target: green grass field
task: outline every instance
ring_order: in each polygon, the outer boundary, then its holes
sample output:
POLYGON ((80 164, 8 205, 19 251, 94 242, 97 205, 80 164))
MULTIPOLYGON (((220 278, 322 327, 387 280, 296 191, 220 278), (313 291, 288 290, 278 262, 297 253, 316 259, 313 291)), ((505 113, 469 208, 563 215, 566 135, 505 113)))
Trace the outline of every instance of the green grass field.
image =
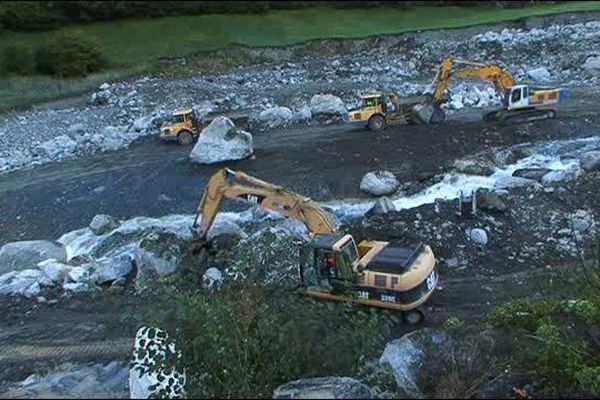
MULTIPOLYGON (((67 27, 68 30, 77 29, 98 37, 113 70, 125 71, 135 68, 138 72, 146 64, 161 57, 172 57, 225 48, 230 45, 237 44, 249 46, 284 46, 316 39, 337 38, 356 38, 382 34, 390 34, 418 30, 461 27, 556 13, 595 10, 600 10, 600 2, 580 1, 520 8, 507 9, 468 7, 422 7, 406 10, 392 8, 348 9, 313 8, 300 10, 272 11, 265 14, 180 16, 155 19, 132 19, 67 27)), ((0 104, 0 109, 26 104, 30 101, 45 101, 54 97, 70 95, 82 91, 96 82, 95 78, 79 80, 68 88, 54 80, 50 84, 45 77, 16 78, 3 78, 4 89, 0 89, 0 95, 7 96, 0 104), (9 87, 35 89, 35 82, 41 82, 40 90, 29 95, 30 100, 25 101, 9 87)), ((11 33, 0 37, 0 52, 5 44, 17 41, 26 43, 34 47, 51 37, 51 32, 11 33)))
MULTIPOLYGON (((274 11, 265 14, 235 15, 204 15, 184 17, 169 17, 157 19, 130 20, 75 26, 66 29, 80 29, 101 39, 110 62, 115 66, 148 61, 160 57, 178 56, 196 52, 220 49, 232 44, 240 44, 250 46, 282 46, 322 38, 356 38, 379 34, 387 34, 426 29, 459 27, 515 19, 530 16, 573 11, 600 10, 600 2, 585 2, 581 1, 512 9, 445 7, 423 7, 407 10, 390 8, 348 9, 311 8, 302 10, 274 11)), ((6 35, 3 42, 18 40, 32 44, 36 44, 48 38, 48 32, 6 35)))

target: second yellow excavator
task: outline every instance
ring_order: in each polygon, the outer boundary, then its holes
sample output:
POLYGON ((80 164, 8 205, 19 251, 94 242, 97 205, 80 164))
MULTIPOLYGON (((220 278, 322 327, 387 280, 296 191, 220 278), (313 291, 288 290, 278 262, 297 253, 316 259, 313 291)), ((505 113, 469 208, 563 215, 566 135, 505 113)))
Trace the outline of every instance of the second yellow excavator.
POLYGON ((446 100, 445 96, 446 90, 452 78, 458 78, 477 79, 492 82, 503 104, 502 108, 486 114, 484 120, 494 120, 510 122, 519 122, 550 118, 554 118, 558 110, 558 103, 566 98, 564 88, 531 88, 523 84, 518 85, 510 73, 504 68, 499 65, 457 60, 447 57, 442 61, 432 82, 433 89, 429 96, 429 101, 418 105, 413 108, 413 119, 423 123, 440 123, 444 121, 445 115, 440 105, 446 100))
POLYGON ((352 235, 340 233, 330 215, 311 199, 242 173, 225 168, 214 174, 209 181, 203 193, 194 223, 195 245, 206 246, 207 235, 220 208, 226 199, 241 199, 297 220, 306 225, 311 237, 311 261, 306 265, 301 261, 298 268, 302 293, 321 300, 347 301, 377 307, 403 311, 406 322, 413 324, 423 320, 424 314, 418 308, 434 293, 438 280, 435 268, 436 260, 432 250, 428 245, 420 242, 395 243, 384 241, 364 240, 357 244, 352 235))

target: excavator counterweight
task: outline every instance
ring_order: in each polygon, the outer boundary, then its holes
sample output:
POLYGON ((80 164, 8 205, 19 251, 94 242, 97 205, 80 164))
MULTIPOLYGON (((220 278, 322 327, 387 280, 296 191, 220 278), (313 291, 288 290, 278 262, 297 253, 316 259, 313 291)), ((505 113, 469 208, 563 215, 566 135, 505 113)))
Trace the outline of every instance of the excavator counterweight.
POLYGON ((311 237, 312 264, 310 269, 299 263, 298 267, 304 294, 319 299, 345 301, 377 307, 404 311, 408 321, 412 323, 422 320, 423 315, 417 308, 431 296, 436 287, 438 278, 435 269, 436 259, 430 247, 422 243, 391 243, 386 241, 364 240, 357 244, 351 234, 341 233, 327 212, 311 199, 242 173, 225 168, 212 175, 203 193, 194 223, 195 241, 207 245, 207 235, 220 208, 226 199, 241 199, 299 221, 307 227, 311 237))

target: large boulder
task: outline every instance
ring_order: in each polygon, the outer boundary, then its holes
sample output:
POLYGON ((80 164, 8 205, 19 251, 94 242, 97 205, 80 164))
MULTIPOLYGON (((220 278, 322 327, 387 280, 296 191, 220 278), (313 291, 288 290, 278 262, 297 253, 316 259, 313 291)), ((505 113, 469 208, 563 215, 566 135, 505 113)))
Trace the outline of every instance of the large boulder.
POLYGON ((553 170, 545 168, 522 168, 514 171, 512 175, 516 177, 524 178, 534 180, 541 182, 543 177, 547 174, 553 170))
POLYGON ((491 162, 480 160, 457 160, 454 164, 455 170, 463 174, 471 175, 488 176, 494 174, 494 168, 491 162))
POLYGON ((59 365, 48 372, 32 374, 18 384, 5 386, 6 391, 2 393, 2 397, 9 398, 104 398, 127 398, 129 394, 127 389, 129 369, 125 363, 114 361, 104 364, 89 364, 67 363, 59 365))
POLYGON ((95 235, 102 235, 111 231, 119 227, 119 223, 116 219, 109 215, 103 214, 95 215, 89 225, 89 227, 95 235))
POLYGON ((64 246, 58 243, 44 240, 35 240, 33 241, 23 241, 7 243, 0 250, 0 275, 12 270, 20 270, 33 267, 40 262, 49 259, 54 259, 63 262, 67 262, 67 255, 64 246))
POLYGON ((93 93, 90 99, 90 103, 93 105, 102 105, 107 104, 109 103, 112 96, 112 94, 109 89, 105 89, 97 92, 93 93))
POLYGON ((324 399, 365 399, 372 398, 373 394, 371 389, 359 381, 348 377, 323 377, 321 378, 302 379, 287 383, 276 388, 273 394, 273 399, 315 399, 319 398, 324 399))
POLYGON ((589 172, 596 171, 600 171, 600 151, 592 151, 592 152, 585 153, 581 159, 581 166, 585 171, 589 172))
POLYGON ((383 196, 392 194, 399 188, 399 183, 394 174, 388 171, 374 171, 366 174, 362 179, 360 185, 360 189, 368 193, 378 196, 383 196))
POLYGON ((506 204, 502 200, 499 195, 492 191, 479 191, 477 194, 477 207, 487 212, 495 213, 500 212, 504 212, 507 208, 506 204))
POLYGON ((186 242, 173 233, 163 232, 153 232, 146 235, 139 243, 136 252, 136 264, 137 268, 136 287, 141 290, 145 289, 154 281, 172 274, 177 271, 188 249, 186 242))
POLYGON ((479 245, 484 246, 487 244, 488 240, 488 236, 487 232, 483 229, 479 228, 475 228, 473 229, 467 230, 467 234, 470 240, 474 243, 479 245))
POLYGON ((600 56, 591 56, 593 57, 588 57, 583 65, 583 67, 587 74, 591 76, 600 76, 600 56))
POLYGON ((93 272, 91 274, 91 279, 98 284, 103 284, 125 279, 132 270, 133 268, 133 260, 128 255, 122 254, 120 256, 102 259, 97 261, 92 264, 93 268, 93 272))
POLYGON ((293 118, 293 113, 289 108, 276 106, 264 110, 260 112, 258 116, 255 118, 255 122, 262 128, 272 128, 286 126, 290 124, 293 118))
POLYGON ((229 160, 237 160, 249 157, 253 152, 253 139, 251 134, 235 127, 234 123, 229 119, 222 116, 218 116, 205 128, 203 129, 197 142, 189 155, 191 161, 196 163, 209 164, 229 160))
POLYGON ((347 110, 343 102, 339 97, 329 94, 317 94, 312 97, 310 101, 310 110, 313 115, 318 114, 343 115, 347 115, 347 110))
POLYGON ((42 271, 35 269, 27 269, 22 271, 12 271, 0 276, 0 295, 22 295, 28 298, 30 298, 39 294, 42 286, 50 286, 53 284, 52 280, 45 275, 42 271))
POLYGON ((159 328, 143 327, 137 331, 134 345, 133 358, 129 375, 129 382, 130 398, 134 399, 160 398, 180 398, 185 395, 186 373, 177 365, 172 365, 170 361, 176 361, 180 359, 181 355, 174 342, 169 338, 168 333, 159 328))
POLYGON ((483 331, 479 328, 467 328, 437 329, 424 328, 407 334, 401 338, 388 343, 379 361, 380 365, 391 368, 397 384, 397 398, 463 398, 468 395, 469 389, 481 384, 483 371, 487 371, 496 356, 494 353, 495 343, 493 332, 483 331))
POLYGON ((538 67, 527 72, 529 78, 535 81, 536 82, 545 82, 549 81, 551 77, 549 71, 544 67, 538 67))
POLYGON ((384 196, 377 199, 374 204, 372 208, 364 215, 368 217, 375 215, 384 215, 388 213, 396 210, 394 203, 387 197, 384 196))
POLYGON ((243 239, 247 237, 247 236, 240 227, 237 223, 230 219, 224 217, 220 214, 215 220, 210 228, 207 233, 207 239, 211 241, 222 236, 232 237, 238 239, 243 239))
POLYGON ((535 180, 518 177, 512 176, 500 176, 496 181, 494 185, 495 189, 506 189, 511 188, 530 187, 530 186, 537 187, 541 187, 541 185, 535 180))

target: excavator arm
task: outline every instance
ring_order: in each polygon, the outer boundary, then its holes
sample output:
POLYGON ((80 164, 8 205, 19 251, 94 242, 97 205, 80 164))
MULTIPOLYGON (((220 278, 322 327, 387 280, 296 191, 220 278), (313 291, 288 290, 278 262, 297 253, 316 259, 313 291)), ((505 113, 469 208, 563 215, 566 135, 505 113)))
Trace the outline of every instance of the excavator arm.
POLYGON ((238 171, 225 168, 212 175, 204 191, 198 207, 194 227, 199 238, 205 241, 208 232, 214 221, 217 213, 226 199, 242 199, 279 213, 287 217, 294 218, 305 224, 311 234, 325 234, 337 232, 337 227, 326 211, 309 198, 298 195, 283 188, 263 181, 238 171))
POLYGON ((443 60, 433 82, 435 89, 432 95, 432 104, 438 104, 443 101, 445 92, 452 77, 458 78, 477 79, 492 82, 499 96, 504 97, 506 89, 517 84, 509 72, 499 65, 493 64, 486 64, 461 60, 454 60, 449 57, 443 60))

